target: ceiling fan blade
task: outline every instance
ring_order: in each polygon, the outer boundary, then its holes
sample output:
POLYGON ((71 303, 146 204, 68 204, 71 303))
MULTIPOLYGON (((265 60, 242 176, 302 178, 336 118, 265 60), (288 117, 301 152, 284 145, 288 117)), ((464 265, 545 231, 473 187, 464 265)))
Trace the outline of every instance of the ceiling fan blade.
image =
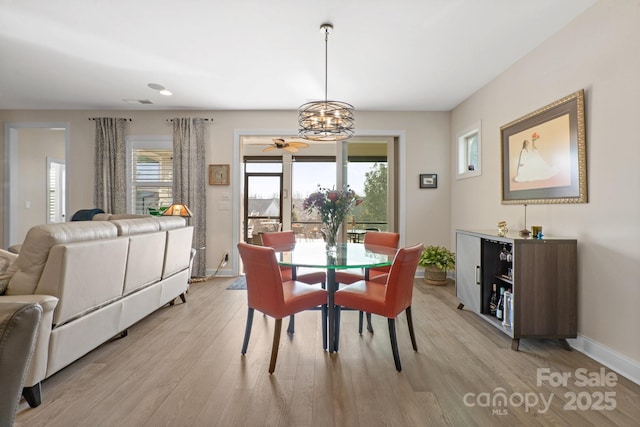
POLYGON ((298 148, 296 148, 290 145, 288 145, 284 147, 284 151, 285 150, 289 152, 297 152, 298 150, 298 148))
POLYGON ((271 151, 276 149, 276 147, 274 146, 270 146, 265 148, 261 151, 266 152, 271 151))
POLYGON ((293 142, 289 142, 289 146, 300 148, 305 148, 309 147, 309 145, 308 143, 292 141, 293 142))

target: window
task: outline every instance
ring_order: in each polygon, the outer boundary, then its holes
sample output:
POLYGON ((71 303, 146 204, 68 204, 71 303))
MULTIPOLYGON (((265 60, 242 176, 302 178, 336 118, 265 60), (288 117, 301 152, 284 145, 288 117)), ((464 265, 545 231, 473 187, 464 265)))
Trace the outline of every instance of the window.
POLYGON ((173 168, 173 160, 172 143, 170 138, 133 138, 128 141, 128 157, 130 190, 128 194, 129 213, 158 215, 172 204, 173 168))
POLYGON ((457 143, 457 179, 472 177, 481 175, 481 124, 478 122, 458 134, 457 143))
POLYGON ((47 157, 47 167, 48 171, 47 178, 47 187, 48 191, 47 204, 47 223, 60 223, 65 221, 65 194, 64 190, 65 186, 65 164, 63 160, 58 160, 47 157))

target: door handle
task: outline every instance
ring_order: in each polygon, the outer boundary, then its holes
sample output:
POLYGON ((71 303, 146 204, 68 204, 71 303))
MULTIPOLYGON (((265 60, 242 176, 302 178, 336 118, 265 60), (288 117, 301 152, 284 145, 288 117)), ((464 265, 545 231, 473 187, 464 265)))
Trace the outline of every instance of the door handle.
POLYGON ((476 266, 476 284, 479 285, 480 285, 480 266, 476 266))

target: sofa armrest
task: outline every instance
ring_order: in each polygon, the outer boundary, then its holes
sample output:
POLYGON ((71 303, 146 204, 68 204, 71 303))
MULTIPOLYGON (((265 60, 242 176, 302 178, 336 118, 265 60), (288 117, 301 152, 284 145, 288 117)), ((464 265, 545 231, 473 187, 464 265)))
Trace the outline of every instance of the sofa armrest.
POLYGON ((6 295, 0 296, 0 302, 23 303, 39 303, 43 310, 42 317, 38 329, 38 334, 36 340, 35 348, 31 360, 30 367, 27 373, 24 383, 24 387, 31 387, 37 384, 45 378, 47 365, 50 335, 52 329, 53 313, 58 302, 58 298, 49 295, 35 294, 27 295, 6 295))
POLYGON ((28 294, 24 295, 4 295, 0 296, 0 302, 27 303, 37 303, 41 305, 46 316, 46 312, 53 312, 58 302, 58 298, 50 295, 36 294, 28 294))
POLYGON ((38 325, 41 319, 42 309, 38 304, 28 303, 18 303, 0 302, 0 378, 3 378, 0 382, 0 420, 3 420, 3 425, 12 425, 19 402, 25 376, 29 363, 35 341, 38 325))

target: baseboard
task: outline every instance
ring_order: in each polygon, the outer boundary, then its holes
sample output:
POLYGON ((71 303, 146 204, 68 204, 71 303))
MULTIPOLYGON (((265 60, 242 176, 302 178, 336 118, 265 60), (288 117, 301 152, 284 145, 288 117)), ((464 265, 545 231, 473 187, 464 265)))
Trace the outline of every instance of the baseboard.
POLYGON ((601 344, 582 335, 578 335, 577 339, 571 339, 567 340, 571 347, 583 353, 633 382, 640 385, 640 363, 625 356, 601 344))
POLYGON ((231 269, 219 270, 216 274, 216 270, 207 269, 206 272, 206 276, 202 278, 193 278, 192 282, 199 282, 204 281, 210 279, 214 277, 228 278, 229 277, 235 277, 233 274, 231 269))

